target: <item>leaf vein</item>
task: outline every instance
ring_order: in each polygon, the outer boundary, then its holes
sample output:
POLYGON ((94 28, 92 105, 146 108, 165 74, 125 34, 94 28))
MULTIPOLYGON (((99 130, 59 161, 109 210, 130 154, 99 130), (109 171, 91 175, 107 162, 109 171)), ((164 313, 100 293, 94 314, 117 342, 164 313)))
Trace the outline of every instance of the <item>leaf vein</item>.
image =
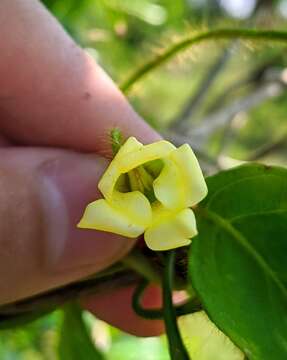
POLYGON ((287 301, 287 290, 284 285, 281 281, 277 276, 277 274, 273 271, 265 260, 254 248, 250 243, 247 238, 243 236, 240 232, 233 227, 230 221, 211 211, 203 208, 198 208, 198 210, 203 216, 217 225, 223 229, 228 233, 253 257, 261 268, 264 269, 265 274, 269 276, 277 286, 280 290, 286 299, 287 301))

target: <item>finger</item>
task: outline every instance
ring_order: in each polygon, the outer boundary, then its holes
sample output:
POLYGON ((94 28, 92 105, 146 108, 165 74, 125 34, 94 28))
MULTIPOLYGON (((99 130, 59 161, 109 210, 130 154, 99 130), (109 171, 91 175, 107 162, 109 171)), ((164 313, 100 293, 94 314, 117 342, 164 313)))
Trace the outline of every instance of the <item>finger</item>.
MULTIPOLYGON (((82 301, 83 306, 94 314, 100 319, 105 321, 118 328, 133 335, 140 336, 158 336, 164 332, 164 325, 162 321, 158 320, 147 320, 139 316, 133 311, 131 303, 134 290, 134 287, 129 287, 115 292, 110 292, 99 296, 95 296, 84 299, 82 301)), ((145 291, 142 302, 142 305, 147 308, 157 308, 161 307, 161 292, 159 287, 151 286, 145 291)))
POLYGON ((79 150, 96 151, 103 154, 110 151, 108 134, 112 128, 119 127, 126 136, 133 135, 143 142, 152 142, 160 137, 134 112, 124 97, 111 80, 91 58, 73 42, 57 22, 39 2, 35 0, 26 1, 18 0, 2 0, 0 4, 0 13, 1 33, 0 46, 1 50, 0 67, 1 86, 0 91, 0 105, 3 119, 0 123, 0 131, 14 141, 36 145, 49 145, 74 148, 79 150))
POLYGON ((3 135, 2 137, 0 133, 0 147, 6 147, 10 145, 10 143, 3 135))
POLYGON ((106 161, 96 156, 85 155, 63 150, 58 150, 14 148, 2 148, 0 154, 0 304, 8 303, 70 282, 105 268, 126 254, 134 244, 134 240, 128 239, 115 235, 88 230, 77 229, 76 225, 80 218, 87 203, 92 199, 99 197, 96 185, 102 172, 106 165, 106 161))

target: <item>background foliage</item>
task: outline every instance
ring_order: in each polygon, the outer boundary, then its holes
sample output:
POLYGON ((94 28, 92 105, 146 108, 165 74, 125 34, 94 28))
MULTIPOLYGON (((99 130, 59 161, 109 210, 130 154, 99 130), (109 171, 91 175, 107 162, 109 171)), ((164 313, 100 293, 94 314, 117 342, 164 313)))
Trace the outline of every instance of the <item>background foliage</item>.
MULTIPOLYGON (((268 164, 286 165, 287 153, 287 95, 286 88, 287 80, 286 47, 272 43, 232 40, 209 42, 181 53, 174 59, 145 77, 129 91, 129 99, 144 119, 176 143, 189 142, 196 151, 206 174, 212 174, 222 169, 227 169, 246 160, 256 160, 268 164)), ((81 0, 43 0, 45 4, 77 42, 93 56, 118 84, 122 83, 138 66, 181 37, 197 31, 222 27, 237 28, 247 27, 286 30, 287 1, 225 0, 81 0)), ((1 331, 0 342, 0 358, 5 360, 16 359, 43 359, 72 358, 65 354, 65 345, 60 337, 61 330, 78 319, 64 317, 60 310, 29 325, 13 330, 1 331)), ((92 338, 106 358, 113 360, 168 359, 165 340, 160 338, 141 339, 129 336, 95 319, 90 314, 84 314, 84 319, 91 331, 92 338)), ((244 235, 253 232, 249 224, 238 224, 244 235)))

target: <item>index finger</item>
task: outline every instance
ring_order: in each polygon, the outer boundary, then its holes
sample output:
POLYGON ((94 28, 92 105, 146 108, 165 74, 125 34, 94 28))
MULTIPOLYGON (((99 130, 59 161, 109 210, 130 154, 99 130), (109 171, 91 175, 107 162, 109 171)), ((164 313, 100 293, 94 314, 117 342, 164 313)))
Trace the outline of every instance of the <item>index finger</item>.
POLYGON ((158 139, 159 135, 146 124, 133 110, 125 98, 106 74, 83 50, 78 47, 46 9, 37 0, 19 1, 2 0, 0 6, 0 15, 1 33, 0 46, 1 50, 0 67, 1 86, 0 91, 0 132, 10 139, 22 144, 58 146, 71 148, 84 151, 95 151, 105 155, 110 148, 108 135, 112 128, 118 127, 126 137, 131 135, 135 136, 142 142, 151 142, 158 139))

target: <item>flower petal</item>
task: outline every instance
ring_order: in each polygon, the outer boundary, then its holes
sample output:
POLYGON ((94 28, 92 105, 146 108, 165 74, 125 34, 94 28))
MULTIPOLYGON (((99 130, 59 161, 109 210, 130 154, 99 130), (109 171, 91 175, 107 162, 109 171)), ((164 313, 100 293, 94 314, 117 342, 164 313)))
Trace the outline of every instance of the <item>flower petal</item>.
POLYGON ((124 144, 120 149, 114 158, 109 165, 99 182, 98 187, 101 192, 106 199, 111 199, 115 185, 118 179, 122 173, 120 170, 118 165, 120 160, 128 154, 128 153, 137 151, 144 146, 133 137, 130 137, 124 144))
POLYGON ((122 173, 125 173, 147 162, 166 157, 176 148, 172 144, 166 141, 162 140, 155 143, 149 144, 143 146, 136 151, 134 151, 127 156, 121 157, 118 162, 119 168, 122 173))
POLYGON ((164 159, 164 166, 159 176, 154 180, 153 185, 155 195, 158 200, 166 207, 171 210, 175 211, 186 207, 185 204, 186 203, 185 198, 186 188, 185 190, 184 184, 181 178, 182 176, 181 171, 175 163, 169 159, 164 159))
POLYGON ((114 159, 119 158, 120 158, 131 152, 133 152, 143 147, 144 145, 138 141, 135 137, 129 137, 125 142, 120 148, 114 159))
POLYGON ((196 222, 194 214, 192 210, 188 208, 176 213, 167 212, 165 209, 154 210, 155 218, 153 225, 149 227, 146 231, 144 236, 147 246, 151 249, 156 251, 160 251, 167 250, 187 245, 189 245, 191 241, 190 238, 197 235, 196 222))
MULTIPOLYGON (((196 157, 188 144, 184 144, 177 149, 171 153, 170 158, 173 163, 177 166, 181 173, 180 177, 182 182, 182 189, 184 190, 185 202, 184 207, 189 207, 194 205, 201 201, 207 194, 207 186, 205 181, 200 167, 196 157)), ((172 188, 170 191, 174 191, 172 188)))
POLYGON ((197 160, 189 145, 185 144, 171 153, 168 158, 164 160, 164 166, 159 176, 155 180, 153 184, 155 196, 164 206, 172 210, 175 210, 192 206, 197 203, 205 197, 207 193, 207 189, 205 181, 197 160))
POLYGON ((98 200, 93 202, 88 205, 78 227, 93 229, 110 232, 133 238, 137 237, 144 232, 146 228, 151 222, 151 218, 152 216, 150 204, 144 195, 139 192, 135 191, 136 192, 124 193, 114 192, 113 201, 109 202, 103 199, 98 200))
POLYGON ((145 195, 138 191, 135 191, 126 193, 122 193, 115 191, 113 197, 112 206, 117 209, 123 214, 124 214, 135 223, 140 225, 146 228, 151 225, 152 219, 152 211, 151 206, 148 200, 145 195))

